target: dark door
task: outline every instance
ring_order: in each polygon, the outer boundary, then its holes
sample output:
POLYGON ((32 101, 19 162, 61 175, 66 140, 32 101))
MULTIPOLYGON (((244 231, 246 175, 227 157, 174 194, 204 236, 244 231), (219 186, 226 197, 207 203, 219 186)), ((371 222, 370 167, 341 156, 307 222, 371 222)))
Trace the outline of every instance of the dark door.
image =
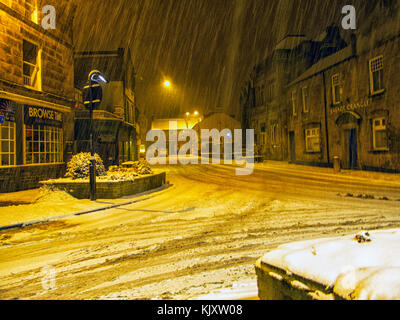
POLYGON ((290 150, 290 160, 291 162, 295 162, 296 161, 295 146, 295 135, 293 131, 291 132, 289 132, 289 136, 290 150))
POLYGON ((355 129, 352 129, 348 130, 348 135, 349 151, 348 149, 349 155, 349 165, 350 169, 353 169, 358 168, 358 163, 357 144, 357 130, 355 129))

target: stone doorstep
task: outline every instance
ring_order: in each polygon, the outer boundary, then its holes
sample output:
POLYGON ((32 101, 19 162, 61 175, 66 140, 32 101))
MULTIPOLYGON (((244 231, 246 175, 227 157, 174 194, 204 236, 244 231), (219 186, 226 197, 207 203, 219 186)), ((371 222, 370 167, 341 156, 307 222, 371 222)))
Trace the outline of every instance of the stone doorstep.
POLYGON ((327 288, 322 284, 305 278, 268 264, 262 261, 262 257, 256 263, 255 268, 257 276, 258 293, 261 300, 342 300, 342 298, 334 294, 332 288, 327 288))

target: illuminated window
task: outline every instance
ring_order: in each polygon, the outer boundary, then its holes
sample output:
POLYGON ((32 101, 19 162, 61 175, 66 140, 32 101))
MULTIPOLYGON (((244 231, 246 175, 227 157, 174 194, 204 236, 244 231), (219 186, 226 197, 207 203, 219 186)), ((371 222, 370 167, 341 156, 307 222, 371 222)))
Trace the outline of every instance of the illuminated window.
POLYGON ((23 40, 23 71, 24 85, 33 88, 37 90, 41 90, 41 75, 40 70, 41 58, 41 54, 38 46, 26 40, 23 40))
POLYGON ((320 140, 320 129, 318 128, 309 128, 311 129, 306 129, 305 133, 306 145, 306 152, 319 152, 321 151, 320 140))
POLYGON ((373 119, 373 146, 374 150, 388 150, 388 139, 387 134, 386 119, 384 118, 375 118, 377 119, 373 119))
POLYGON ((342 99, 342 87, 341 83, 340 74, 336 74, 332 76, 332 97, 333 103, 334 105, 339 104, 341 103, 342 99))
POLYGON ((59 163, 63 162, 63 132, 61 128, 40 125, 26 126, 25 127, 25 164, 59 163))
POLYGON ((308 89, 307 87, 303 87, 302 90, 302 97, 303 111, 304 113, 308 113, 309 111, 309 102, 308 93, 308 89))
POLYGON ((33 22, 37 24, 38 22, 38 15, 37 4, 37 0, 25 0, 25 17, 33 22))
POLYGON ((16 164, 15 161, 15 123, 13 122, 6 121, 0 125, 0 166, 11 166, 16 164))
POLYGON ((380 56, 370 60, 369 64, 370 72, 370 80, 371 94, 376 94, 380 93, 384 91, 383 78, 383 56, 380 56))

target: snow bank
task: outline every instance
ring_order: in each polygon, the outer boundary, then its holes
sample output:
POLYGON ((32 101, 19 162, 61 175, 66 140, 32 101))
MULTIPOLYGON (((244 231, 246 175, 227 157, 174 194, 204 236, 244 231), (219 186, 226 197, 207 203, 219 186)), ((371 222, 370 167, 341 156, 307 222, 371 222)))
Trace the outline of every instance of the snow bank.
POLYGON ((356 235, 349 236, 292 243, 283 245, 265 255, 262 259, 263 263, 282 269, 289 273, 311 280, 333 289, 335 294, 343 298, 364 300, 369 299, 400 299, 400 229, 369 232, 370 241, 358 242, 356 235))

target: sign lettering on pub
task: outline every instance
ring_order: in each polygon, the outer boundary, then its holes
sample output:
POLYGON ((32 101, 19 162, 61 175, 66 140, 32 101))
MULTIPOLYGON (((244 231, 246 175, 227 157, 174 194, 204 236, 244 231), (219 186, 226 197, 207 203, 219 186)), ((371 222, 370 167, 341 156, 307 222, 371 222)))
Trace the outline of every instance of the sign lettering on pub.
POLYGON ((62 128, 63 118, 62 113, 54 110, 42 107, 32 106, 25 106, 24 113, 24 123, 27 125, 42 125, 58 127, 62 128))

